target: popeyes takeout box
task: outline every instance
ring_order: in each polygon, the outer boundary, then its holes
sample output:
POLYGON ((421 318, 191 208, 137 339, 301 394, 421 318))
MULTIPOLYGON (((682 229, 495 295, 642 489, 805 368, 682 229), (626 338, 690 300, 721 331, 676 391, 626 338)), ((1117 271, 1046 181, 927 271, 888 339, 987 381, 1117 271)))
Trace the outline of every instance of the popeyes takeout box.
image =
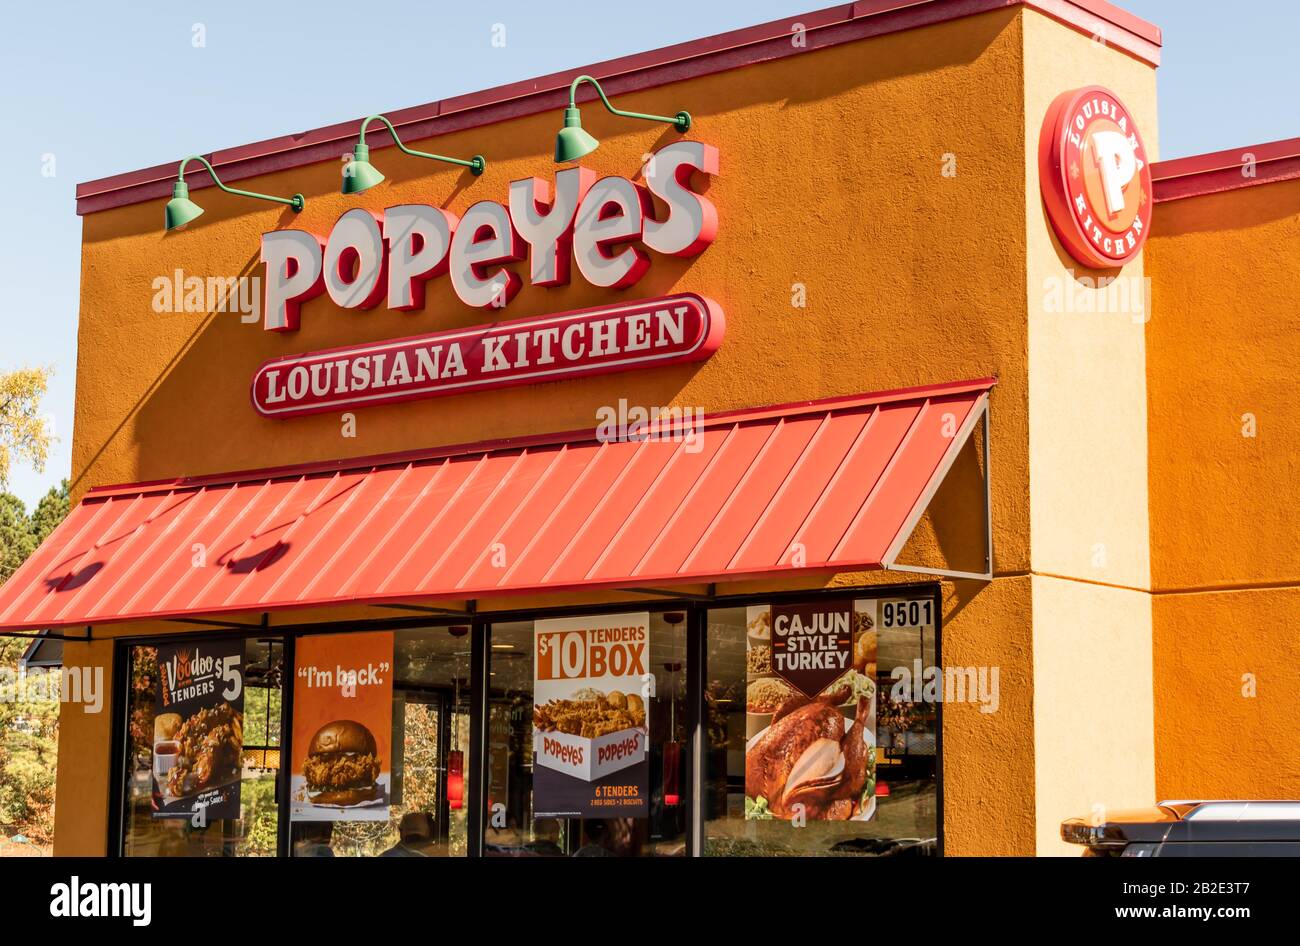
POLYGON ((605 776, 641 762, 646 758, 647 736, 645 728, 628 728, 593 738, 588 738, 555 731, 534 731, 534 750, 537 764, 587 782, 595 781, 605 776))

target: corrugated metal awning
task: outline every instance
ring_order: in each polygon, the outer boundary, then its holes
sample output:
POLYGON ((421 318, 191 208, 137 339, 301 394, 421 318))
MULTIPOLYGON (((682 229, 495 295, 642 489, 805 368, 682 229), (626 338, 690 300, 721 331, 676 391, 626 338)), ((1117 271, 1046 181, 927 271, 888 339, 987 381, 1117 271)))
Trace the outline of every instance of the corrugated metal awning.
POLYGON ((362 603, 375 604, 533 592, 722 581, 805 569, 854 570, 889 567, 986 405, 992 379, 727 413, 705 419, 693 439, 666 425, 658 439, 601 441, 595 430, 370 459, 92 490, 0 591, 0 628, 15 630, 362 603))

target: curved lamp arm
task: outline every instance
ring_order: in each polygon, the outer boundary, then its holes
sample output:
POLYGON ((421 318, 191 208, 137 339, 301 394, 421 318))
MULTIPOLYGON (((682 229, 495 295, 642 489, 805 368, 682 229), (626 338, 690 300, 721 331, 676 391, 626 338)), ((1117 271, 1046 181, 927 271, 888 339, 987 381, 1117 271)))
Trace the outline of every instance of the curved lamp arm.
POLYGON ((415 150, 408 147, 403 143, 391 121, 381 114, 368 116, 362 123, 360 131, 359 144, 364 147, 367 128, 373 122, 377 121, 386 126, 399 150, 409 155, 453 164, 469 168, 474 175, 481 175, 485 169, 486 163, 482 155, 476 155, 470 160, 458 159, 415 150))
MULTIPOLYGON (((305 199, 302 194, 296 194, 291 198, 285 198, 232 188, 226 185, 220 180, 211 163, 200 155, 193 155, 184 159, 180 164, 177 183, 184 188, 184 175, 187 164, 193 161, 197 161, 205 167, 216 185, 223 191, 234 195, 247 197, 289 205, 295 212, 301 211, 305 205, 305 199)), ((183 193, 176 196, 185 196, 183 193)))
POLYGON ((612 105, 598 81, 589 75, 580 75, 573 80, 570 87, 568 108, 576 109, 576 94, 578 86, 585 81, 594 86, 601 100, 608 111, 617 116, 662 122, 674 125, 678 131, 683 133, 689 130, 691 126, 691 117, 688 111, 679 111, 675 116, 671 117, 621 110, 612 105))

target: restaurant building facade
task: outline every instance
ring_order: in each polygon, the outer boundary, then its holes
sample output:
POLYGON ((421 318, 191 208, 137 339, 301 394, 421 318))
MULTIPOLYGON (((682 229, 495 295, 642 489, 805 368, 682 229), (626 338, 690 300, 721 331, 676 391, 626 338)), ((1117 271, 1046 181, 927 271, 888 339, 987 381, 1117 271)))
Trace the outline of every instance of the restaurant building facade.
POLYGON ((99 714, 67 701, 60 719, 56 855, 549 854, 1063 854, 1061 820, 1175 797, 1283 798, 1300 796, 1300 654, 1289 630, 1300 611, 1300 559, 1290 536, 1297 423, 1284 392, 1299 340, 1300 145, 1293 141, 1160 164, 1156 102, 1160 30, 1101 0, 867 0, 514 85, 210 154, 179 169, 176 162, 79 186, 84 231, 71 516, 0 591, 0 629, 62 636, 66 672, 103 670, 109 699, 99 714))

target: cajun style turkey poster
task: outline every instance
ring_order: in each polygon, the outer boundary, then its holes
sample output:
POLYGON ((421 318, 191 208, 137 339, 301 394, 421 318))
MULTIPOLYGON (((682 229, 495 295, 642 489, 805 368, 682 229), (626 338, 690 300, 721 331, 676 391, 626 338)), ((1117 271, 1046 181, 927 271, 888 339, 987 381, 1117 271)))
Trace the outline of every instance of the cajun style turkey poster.
POLYGON ((812 601, 752 607, 747 610, 746 775, 745 813, 748 820, 869 820, 875 816, 876 686, 877 638, 874 600, 818 599, 812 601))
POLYGON ((575 817, 580 818, 645 817, 648 812, 649 777, 648 734, 649 613, 643 612, 592 617, 545 620, 535 622, 534 687, 534 783, 535 817, 575 817))
POLYGON ((240 818, 241 762, 243 743, 243 639, 192 644, 160 644, 157 649, 159 668, 153 739, 153 816, 197 818, 203 821, 240 818))

